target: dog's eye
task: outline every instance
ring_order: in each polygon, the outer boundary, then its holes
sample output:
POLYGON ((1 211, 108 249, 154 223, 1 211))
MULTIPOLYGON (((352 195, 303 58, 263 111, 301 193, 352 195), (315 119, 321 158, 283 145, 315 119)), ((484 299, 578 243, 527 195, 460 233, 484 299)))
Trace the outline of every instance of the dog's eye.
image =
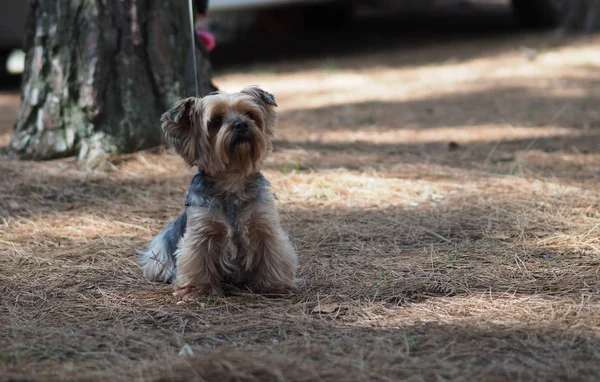
POLYGON ((208 123, 208 126, 210 130, 219 130, 222 124, 222 118, 220 117, 214 117, 210 119, 208 123))
POLYGON ((245 114, 244 115, 244 116, 252 120, 255 120, 255 117, 253 113, 249 112, 245 114))

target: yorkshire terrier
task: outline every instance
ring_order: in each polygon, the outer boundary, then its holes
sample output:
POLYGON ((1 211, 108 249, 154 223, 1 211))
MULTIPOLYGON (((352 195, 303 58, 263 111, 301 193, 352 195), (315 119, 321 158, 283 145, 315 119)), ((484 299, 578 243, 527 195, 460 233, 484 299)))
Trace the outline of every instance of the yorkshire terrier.
POLYGON ((179 101, 161 117, 163 131, 167 139, 188 165, 199 167, 185 196, 185 211, 151 241, 146 252, 138 251, 139 260, 144 276, 151 280, 173 283, 174 295, 180 298, 201 295, 222 295, 224 283, 239 287, 248 287, 253 291, 264 294, 288 294, 297 291, 297 255, 281 225, 267 179, 260 173, 260 167, 272 147, 271 142, 277 117, 275 99, 272 95, 257 87, 248 87, 237 93, 213 92, 202 98, 191 97, 179 101))

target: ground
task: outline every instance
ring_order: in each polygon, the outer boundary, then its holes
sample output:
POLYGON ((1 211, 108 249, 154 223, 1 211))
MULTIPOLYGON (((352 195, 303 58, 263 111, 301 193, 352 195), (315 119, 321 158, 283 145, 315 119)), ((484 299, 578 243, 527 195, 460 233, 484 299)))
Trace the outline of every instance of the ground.
MULTIPOLYGON (((179 213, 192 171, 170 150, 158 149, 114 158, 104 171, 80 171, 72 158, 41 163, 14 160, 4 149, 0 163, 0 380, 220 381, 593 380, 600 378, 600 192, 600 37, 557 39, 550 34, 502 33, 403 45, 388 44, 373 50, 341 49, 326 60, 316 57, 280 60, 217 71, 216 84, 232 92, 250 84, 259 84, 276 95, 281 116, 272 154, 263 168, 274 189, 282 219, 300 256, 301 292, 290 298, 267 298, 240 291, 220 298, 177 304, 169 286, 143 280, 133 255, 179 213)), ((0 145, 7 146, 18 109, 16 92, 0 95, 0 145)))

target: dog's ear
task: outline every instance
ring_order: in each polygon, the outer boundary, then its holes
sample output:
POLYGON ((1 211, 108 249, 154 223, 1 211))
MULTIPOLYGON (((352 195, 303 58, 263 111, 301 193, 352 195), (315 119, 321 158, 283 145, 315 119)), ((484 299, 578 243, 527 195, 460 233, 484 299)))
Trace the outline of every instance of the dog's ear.
POLYGON ((273 95, 256 86, 249 86, 241 91, 241 93, 247 94, 251 96, 259 102, 265 105, 276 107, 278 106, 273 95))
POLYGON ((278 117, 275 108, 277 104, 273 95, 256 86, 251 86, 242 90, 241 93, 246 94, 250 96, 263 108, 264 112, 265 125, 265 129, 267 133, 271 138, 273 137, 275 125, 278 117))
POLYGON ((200 158, 201 144, 200 140, 202 132, 202 105, 200 98, 191 97, 179 101, 170 109, 162 115, 161 119, 163 131, 167 140, 183 158, 189 165, 196 165, 200 158))

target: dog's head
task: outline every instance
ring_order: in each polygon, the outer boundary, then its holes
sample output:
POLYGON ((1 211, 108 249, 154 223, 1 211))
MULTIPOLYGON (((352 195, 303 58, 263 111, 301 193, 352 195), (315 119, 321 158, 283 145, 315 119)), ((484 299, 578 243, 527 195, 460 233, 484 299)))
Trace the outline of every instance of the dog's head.
POLYGON ((168 140, 189 165, 196 166, 210 175, 226 172, 247 175, 258 170, 261 164, 271 149, 271 141, 273 137, 273 131, 277 116, 275 109, 277 105, 272 95, 257 87, 248 87, 237 93, 229 94, 222 92, 211 93, 202 98, 192 97, 178 101, 173 107, 161 116, 162 128, 168 140))

